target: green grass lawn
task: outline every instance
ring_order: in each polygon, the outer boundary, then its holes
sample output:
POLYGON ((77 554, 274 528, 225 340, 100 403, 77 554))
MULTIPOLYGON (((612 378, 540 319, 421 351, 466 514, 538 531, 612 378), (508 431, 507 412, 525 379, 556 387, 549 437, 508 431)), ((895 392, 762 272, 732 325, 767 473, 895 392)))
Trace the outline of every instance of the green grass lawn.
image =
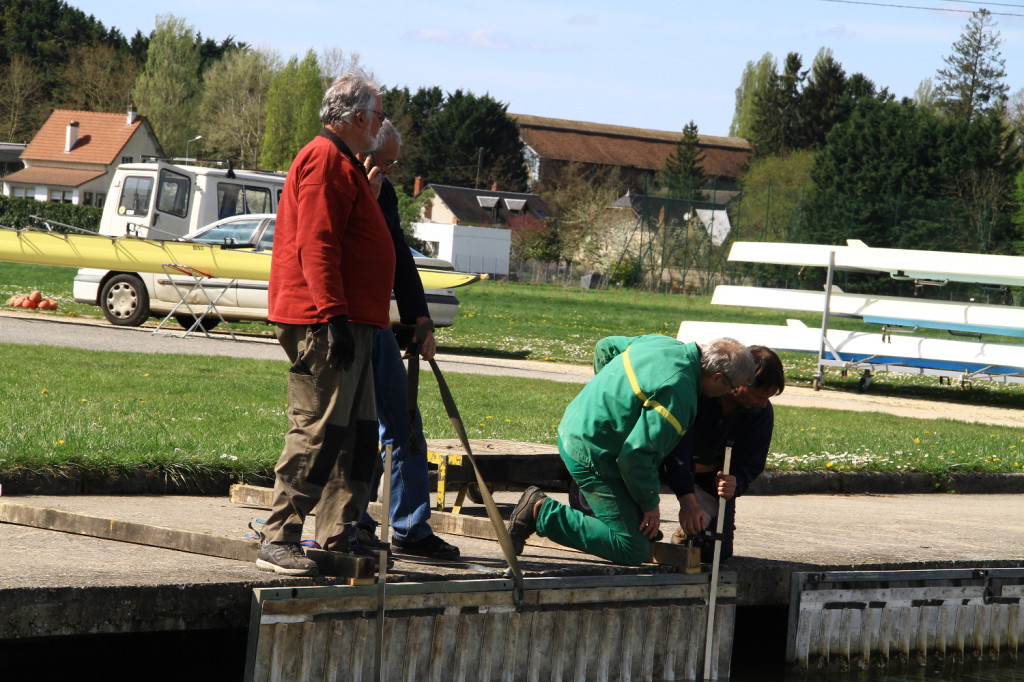
MULTIPOLYGON (((95 352, 64 348, 0 345, 0 358, 6 358, 5 380, 0 387, 0 470, 63 471, 161 467, 171 472, 228 471, 238 474, 263 473, 278 459, 285 429, 285 363, 204 357, 95 352)), ((594 342, 606 335, 656 333, 673 335, 682 318, 780 323, 793 314, 778 311, 713 307, 706 298, 614 289, 594 291, 553 286, 484 282, 457 290, 462 304, 456 326, 438 333, 441 350, 589 364, 594 342)), ((1022 472, 1024 440, 1019 429, 806 408, 779 407, 770 470, 1022 472)), ((492 438, 552 443, 564 408, 581 388, 577 385, 536 380, 453 374, 447 376, 471 438, 492 438)), ((960 403, 1024 406, 1024 388, 979 381, 968 389, 940 384, 934 377, 881 374, 869 390, 874 393, 960 403)), ((73 269, 0 263, 0 296, 38 289, 62 302, 60 314, 99 315, 95 307, 69 305, 73 269)), ((425 427, 430 438, 455 438, 428 372, 424 371, 421 392, 425 427)), ((811 385, 816 359, 804 354, 783 354, 790 385, 811 385)), ((854 390, 858 377, 831 371, 826 383, 854 390)), ((268 325, 247 325, 252 331, 269 333, 268 325)), ((801 317, 811 326, 818 322, 809 313, 801 317)), ((844 328, 867 327, 844 320, 844 328)))

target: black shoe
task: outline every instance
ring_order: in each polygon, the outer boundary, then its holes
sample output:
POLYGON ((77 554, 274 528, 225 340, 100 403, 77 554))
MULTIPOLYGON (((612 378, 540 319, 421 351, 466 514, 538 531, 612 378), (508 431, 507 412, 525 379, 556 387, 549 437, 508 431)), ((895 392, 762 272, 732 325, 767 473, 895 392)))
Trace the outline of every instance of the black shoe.
POLYGON ((510 515, 508 527, 508 531, 512 541, 514 551, 517 556, 522 554, 527 539, 536 532, 536 520, 533 513, 537 502, 547 498, 539 487, 530 486, 523 494, 510 515))
POLYGON ((389 544, 381 541, 373 527, 358 525, 355 530, 355 538, 360 546, 376 550, 386 549, 390 549, 389 544))
POLYGON ((255 563, 260 569, 293 576, 313 576, 318 575, 318 568, 314 561, 305 555, 298 542, 271 543, 263 542, 255 563))
POLYGON ((395 538, 394 545, 397 551, 401 553, 435 559, 447 560, 459 558, 460 550, 432 533, 419 540, 412 541, 395 538))

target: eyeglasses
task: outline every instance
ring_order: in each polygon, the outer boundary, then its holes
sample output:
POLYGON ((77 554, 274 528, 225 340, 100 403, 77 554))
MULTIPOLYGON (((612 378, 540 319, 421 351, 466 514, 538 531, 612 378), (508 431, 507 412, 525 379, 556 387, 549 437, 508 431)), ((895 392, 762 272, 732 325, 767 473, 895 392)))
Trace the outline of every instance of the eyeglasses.
POLYGON ((735 391, 736 387, 728 376, 728 375, 723 372, 721 374, 724 379, 728 384, 731 391, 735 391))
POLYGON ((399 160, 397 159, 387 160, 382 162, 378 164, 381 168, 393 168, 398 164, 399 160))
POLYGON ((367 111, 376 115, 379 123, 383 123, 387 117, 387 113, 381 110, 380 111, 371 109, 366 109, 363 111, 367 111))

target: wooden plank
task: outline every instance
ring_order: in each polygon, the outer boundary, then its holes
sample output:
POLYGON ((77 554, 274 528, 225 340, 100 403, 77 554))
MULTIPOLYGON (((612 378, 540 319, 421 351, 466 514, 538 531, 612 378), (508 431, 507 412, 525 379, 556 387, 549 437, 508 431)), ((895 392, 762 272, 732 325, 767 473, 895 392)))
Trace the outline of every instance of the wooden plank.
POLYGON ((214 535, 200 532, 180 530, 153 525, 13 502, 0 502, 0 522, 8 523, 142 545, 249 562, 255 561, 260 546, 255 541, 214 535))
MULTIPOLYGON (((439 533, 497 541, 497 534, 489 518, 443 512, 431 511, 430 526, 435 533, 439 533)), ((232 503, 261 508, 269 509, 272 501, 273 489, 245 484, 237 484, 230 486, 229 499, 232 503)), ((652 543, 652 563, 677 566, 681 569, 687 566, 690 559, 685 547, 668 543, 652 543)), ((528 539, 526 545, 576 551, 534 534, 528 539)), ((370 502, 368 508, 370 515, 376 518, 382 518, 384 510, 379 502, 370 502)), ((255 561, 255 553, 251 559, 255 561)))

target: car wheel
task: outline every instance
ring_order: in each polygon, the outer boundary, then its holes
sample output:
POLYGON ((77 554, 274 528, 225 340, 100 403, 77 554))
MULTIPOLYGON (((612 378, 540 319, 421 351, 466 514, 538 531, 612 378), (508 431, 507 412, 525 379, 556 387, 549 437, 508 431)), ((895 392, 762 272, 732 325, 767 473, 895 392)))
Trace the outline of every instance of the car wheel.
MULTIPOLYGON (((191 314, 180 314, 175 316, 175 319, 181 327, 187 330, 192 328, 196 318, 191 314)), ((219 324, 220 320, 216 318, 212 318, 208 315, 203 317, 198 328, 208 331, 212 330, 219 324)))
POLYGON ((103 285, 100 298, 100 305, 105 318, 112 324, 122 326, 139 326, 148 319, 150 311, 148 293, 144 284, 140 278, 132 274, 120 274, 111 278, 103 285))

